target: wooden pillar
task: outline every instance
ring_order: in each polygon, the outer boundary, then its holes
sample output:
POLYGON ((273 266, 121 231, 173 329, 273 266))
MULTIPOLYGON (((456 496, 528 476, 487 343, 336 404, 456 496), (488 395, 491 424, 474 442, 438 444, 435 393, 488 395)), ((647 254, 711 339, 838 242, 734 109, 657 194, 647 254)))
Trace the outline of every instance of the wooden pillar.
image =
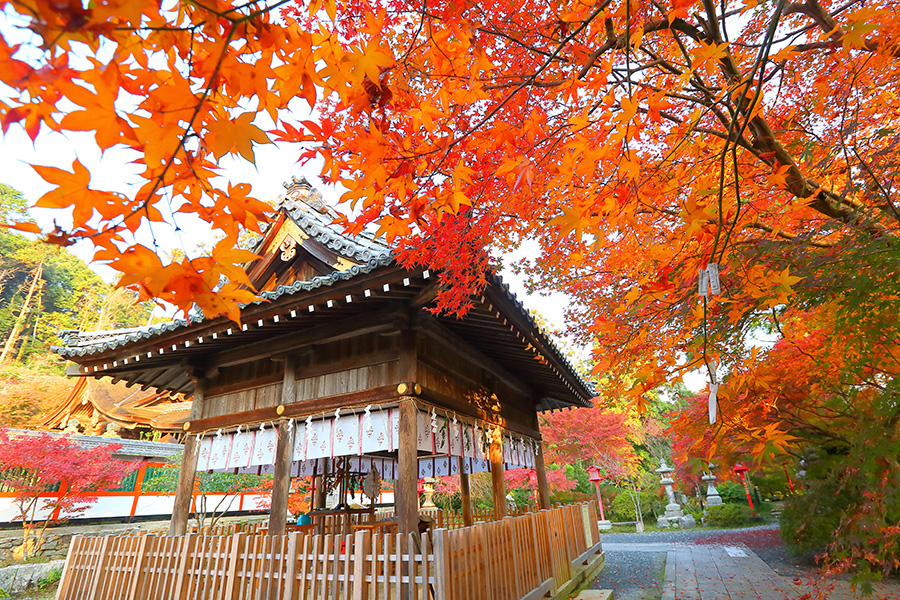
POLYGON ((400 533, 418 532, 418 497, 417 488, 418 474, 416 406, 412 399, 407 397, 401 397, 399 409, 398 477, 395 488, 395 509, 399 524, 400 533))
MULTIPOLYGON (((293 454, 293 429, 289 427, 289 420, 282 420, 277 426, 277 438, 269 526, 269 535, 284 535, 286 530, 287 512, 291 481, 290 473, 293 454)), ((285 365, 281 405, 287 405, 296 403, 296 358, 289 357, 285 360, 285 365)))
MULTIPOLYGON (((414 398, 400 395, 399 410, 398 477, 395 483, 395 510, 399 523, 400 533, 418 532, 418 489, 417 410, 414 398)), ((417 333, 408 325, 412 321, 410 314, 403 314, 408 324, 400 329, 399 370, 401 381, 414 386, 417 379, 418 370, 417 353, 417 333)))
POLYGON ((539 442, 537 452, 535 456, 535 469, 536 473, 539 499, 539 509, 550 509, 550 503, 549 492, 542 446, 542 442, 539 442))
POLYGON ((473 525, 473 517, 470 496, 469 474, 465 469, 466 465, 464 457, 458 457, 459 465, 460 487, 462 506, 463 525, 467 527, 473 525))
POLYGON ((498 520, 503 518, 507 515, 506 502, 505 473, 504 471, 502 447, 502 434, 499 428, 493 429, 493 437, 490 444, 490 450, 491 470, 495 516, 498 520))
MULTIPOLYGON (((193 498, 194 482, 198 458, 198 439, 196 435, 188 434, 185 440, 181 467, 177 478, 175 499, 169 531, 170 536, 185 535, 193 498)), ((206 384, 206 379, 201 378, 196 380, 189 420, 191 421, 201 418, 206 384)))

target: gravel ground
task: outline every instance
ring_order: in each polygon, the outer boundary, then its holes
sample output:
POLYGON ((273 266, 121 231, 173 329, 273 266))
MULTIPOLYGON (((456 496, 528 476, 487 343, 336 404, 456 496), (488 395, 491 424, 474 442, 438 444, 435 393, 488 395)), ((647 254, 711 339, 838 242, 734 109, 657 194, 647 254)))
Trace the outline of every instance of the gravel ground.
MULTIPOLYGON (((814 566, 811 562, 798 559, 784 548, 776 524, 738 529, 716 530, 678 530, 643 533, 604 533, 600 540, 605 544, 623 544, 634 543, 645 544, 658 543, 713 544, 734 545, 745 544, 782 577, 794 577, 807 575, 810 568, 814 566)), ((665 570, 666 552, 606 551, 606 566, 592 586, 596 589, 614 589, 616 600, 647 600, 661 597, 661 584, 665 570)))
POLYGON ((666 557, 666 552, 630 552, 609 551, 605 553, 606 564, 600 575, 592 584, 592 589, 615 589, 614 600, 642 600, 657 599, 661 597, 661 589, 663 576, 665 571, 666 557))

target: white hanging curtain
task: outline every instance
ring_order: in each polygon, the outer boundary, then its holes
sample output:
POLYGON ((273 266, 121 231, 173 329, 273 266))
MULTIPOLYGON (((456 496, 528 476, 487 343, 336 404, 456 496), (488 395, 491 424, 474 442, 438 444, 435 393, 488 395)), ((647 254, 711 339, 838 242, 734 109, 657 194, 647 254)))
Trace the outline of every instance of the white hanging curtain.
MULTIPOLYGON (((394 452, 399 446, 399 409, 391 408, 336 415, 332 414, 295 422, 292 458, 292 474, 310 476, 316 460, 356 456, 358 468, 354 472, 365 473, 374 465, 384 479, 393 479, 396 472, 396 459, 371 456, 378 453, 394 452)), ((420 477, 458 474, 458 457, 465 460, 467 473, 490 471, 487 436, 484 426, 466 422, 436 411, 418 411, 417 416, 417 449, 430 455, 419 460, 420 477)), ((271 425, 228 433, 205 435, 201 438, 198 449, 198 471, 215 471, 243 473, 273 473, 278 433, 271 425)), ((516 434, 503 433, 503 462, 506 469, 533 468, 535 442, 516 434)))

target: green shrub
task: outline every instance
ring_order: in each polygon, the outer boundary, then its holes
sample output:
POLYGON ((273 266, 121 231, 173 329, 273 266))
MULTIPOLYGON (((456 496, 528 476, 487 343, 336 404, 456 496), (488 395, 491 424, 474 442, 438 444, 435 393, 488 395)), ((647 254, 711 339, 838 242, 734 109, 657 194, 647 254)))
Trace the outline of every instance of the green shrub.
MULTIPOLYGON (((632 521, 636 520, 636 515, 635 508, 630 495, 628 492, 620 492, 612 501, 610 505, 610 519, 616 521, 632 521)), ((639 498, 641 506, 642 514, 645 520, 660 515, 660 503, 656 495, 651 492, 640 492, 639 498)))
POLYGON ((726 482, 716 486, 719 493, 719 495, 725 503, 741 503, 746 504, 746 491, 742 485, 734 482, 726 482))
POLYGON ((60 581, 62 573, 62 569, 57 568, 52 570, 42 579, 38 582, 37 587, 41 589, 45 589, 51 587, 55 585, 60 581))
POLYGON ((752 518, 752 514, 749 507, 731 503, 713 506, 708 508, 705 524, 714 527, 737 527, 746 525, 750 523, 752 518))

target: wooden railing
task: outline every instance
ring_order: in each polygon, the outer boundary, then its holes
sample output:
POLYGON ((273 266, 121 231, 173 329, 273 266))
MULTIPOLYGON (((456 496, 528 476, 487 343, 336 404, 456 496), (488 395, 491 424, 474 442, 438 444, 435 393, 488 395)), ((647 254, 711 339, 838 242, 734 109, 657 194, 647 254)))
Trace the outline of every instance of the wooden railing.
POLYGON ((266 523, 262 521, 257 522, 243 523, 231 523, 217 524, 213 526, 205 526, 201 528, 196 526, 191 526, 189 532, 208 536, 213 535, 232 535, 238 533, 256 534, 262 528, 266 528, 266 523))
MULTIPOLYGON (((436 528, 456 529, 464 527, 464 518, 461 512, 452 511, 436 508, 429 509, 420 509, 418 514, 431 518, 436 528)), ((496 512, 493 508, 488 509, 473 509, 472 513, 473 519, 473 523, 480 522, 490 522, 498 520, 496 512)), ((516 517, 528 514, 534 511, 531 506, 509 508, 506 517, 516 517)))
POLYGON ((602 557, 594 503, 561 507, 455 530, 437 529, 431 534, 372 535, 368 530, 351 535, 315 535, 298 532, 283 536, 256 535, 239 532, 227 535, 73 537, 57 596, 57 600, 185 600, 190 599, 271 600, 516 600, 565 591, 567 585, 602 557))

